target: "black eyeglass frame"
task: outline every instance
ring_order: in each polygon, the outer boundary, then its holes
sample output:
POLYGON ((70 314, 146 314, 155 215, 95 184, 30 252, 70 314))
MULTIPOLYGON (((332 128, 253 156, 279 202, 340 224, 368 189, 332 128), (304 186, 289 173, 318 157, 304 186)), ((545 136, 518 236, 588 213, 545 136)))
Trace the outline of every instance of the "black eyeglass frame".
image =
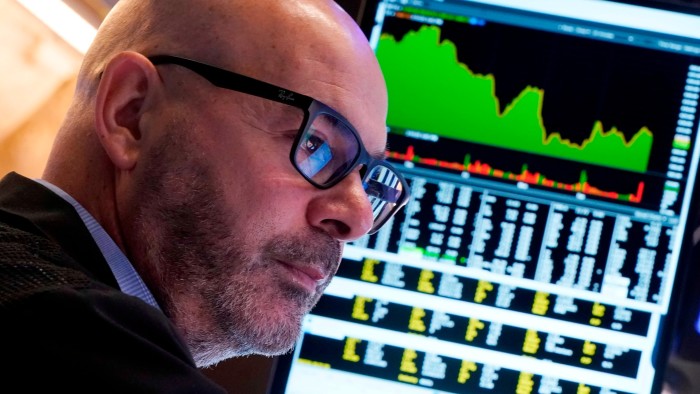
POLYGON ((304 113, 304 117, 291 149, 289 158, 295 169, 310 183, 320 189, 329 189, 341 181, 359 165, 364 167, 360 172, 363 184, 367 181, 366 177, 372 173, 372 169, 380 165, 389 169, 397 176, 402 187, 402 192, 391 213, 384 218, 380 223, 374 223, 370 234, 374 233, 386 223, 401 207, 407 203, 410 196, 408 185, 404 177, 389 163, 385 160, 375 158, 367 151, 356 130, 349 121, 339 113, 325 104, 308 96, 250 77, 204 63, 181 57, 169 55, 155 55, 147 57, 153 65, 161 65, 172 64, 184 67, 196 73, 218 87, 243 93, 288 105, 301 109, 304 113), (356 141, 359 148, 358 152, 352 161, 352 165, 347 167, 328 182, 320 184, 308 176, 299 168, 294 157, 301 139, 314 120, 321 114, 327 114, 343 122, 345 127, 351 132, 356 141))

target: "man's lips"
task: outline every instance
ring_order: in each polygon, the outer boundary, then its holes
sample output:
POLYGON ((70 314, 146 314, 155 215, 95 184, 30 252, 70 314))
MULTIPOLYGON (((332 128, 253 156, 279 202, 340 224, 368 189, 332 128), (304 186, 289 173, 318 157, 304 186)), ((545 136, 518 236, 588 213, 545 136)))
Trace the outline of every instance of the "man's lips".
POLYGON ((281 265, 289 272, 293 280, 304 288, 309 292, 315 292, 319 284, 325 280, 327 276, 324 271, 313 266, 303 265, 299 265, 282 261, 280 261, 281 265))

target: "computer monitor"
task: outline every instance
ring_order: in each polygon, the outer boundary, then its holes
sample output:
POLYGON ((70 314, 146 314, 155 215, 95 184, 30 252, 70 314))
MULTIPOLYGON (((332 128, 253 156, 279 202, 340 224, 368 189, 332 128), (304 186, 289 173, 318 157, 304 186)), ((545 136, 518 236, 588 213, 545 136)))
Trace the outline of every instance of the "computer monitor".
POLYGON ((535 393, 618 394, 659 392, 679 294, 683 281, 696 222, 700 81, 700 16, 600 0, 370 0, 365 8, 363 24, 385 75, 389 94, 388 156, 409 179, 413 200, 380 232, 347 245, 337 276, 303 325, 303 333, 293 353, 279 362, 272 393, 499 393, 535 393))

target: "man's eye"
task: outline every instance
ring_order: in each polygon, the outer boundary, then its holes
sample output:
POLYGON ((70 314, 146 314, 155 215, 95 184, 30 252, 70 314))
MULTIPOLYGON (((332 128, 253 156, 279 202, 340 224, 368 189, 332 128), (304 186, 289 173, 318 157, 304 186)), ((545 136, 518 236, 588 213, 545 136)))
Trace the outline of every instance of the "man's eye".
POLYGON ((316 136, 312 135, 305 141, 305 148, 308 152, 313 153, 319 149, 319 148, 325 144, 324 140, 316 136))
POLYGON ((323 171, 332 170, 329 164, 333 159, 333 153, 326 140, 312 134, 307 137, 301 144, 295 158, 298 168, 308 177, 314 177, 323 171))

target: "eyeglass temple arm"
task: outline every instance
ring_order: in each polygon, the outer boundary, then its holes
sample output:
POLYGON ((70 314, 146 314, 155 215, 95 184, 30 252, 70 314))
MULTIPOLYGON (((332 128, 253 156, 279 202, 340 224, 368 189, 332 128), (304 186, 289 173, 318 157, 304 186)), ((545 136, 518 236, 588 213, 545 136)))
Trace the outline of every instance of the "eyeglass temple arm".
POLYGON ((204 78, 216 86, 223 88, 237 91, 305 109, 309 107, 313 99, 305 95, 288 90, 269 83, 203 63, 188 59, 169 55, 155 55, 147 58, 155 65, 170 64, 175 64, 190 69, 204 78))

